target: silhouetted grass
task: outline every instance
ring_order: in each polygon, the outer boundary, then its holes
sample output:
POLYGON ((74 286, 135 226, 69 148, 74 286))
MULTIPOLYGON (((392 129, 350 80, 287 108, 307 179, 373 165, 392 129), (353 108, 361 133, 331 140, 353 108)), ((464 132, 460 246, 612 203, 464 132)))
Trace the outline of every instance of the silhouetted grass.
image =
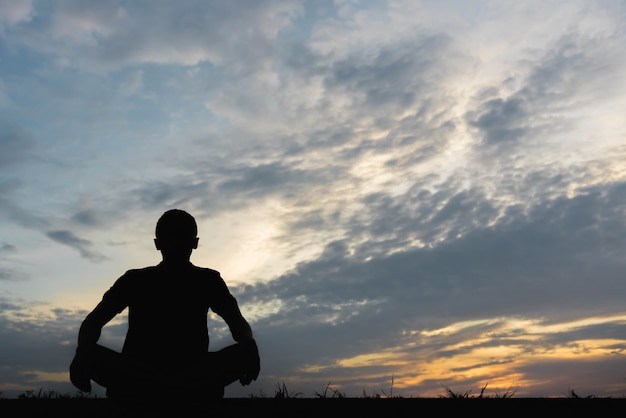
POLYGON ((239 417, 258 416, 268 414, 274 418, 286 417, 313 418, 346 417, 346 411, 361 416, 391 416, 395 418, 414 417, 420 411, 435 410, 439 415, 498 414, 508 414, 512 412, 523 415, 535 414, 539 411, 546 415, 558 415, 609 416, 622 405, 623 400, 590 396, 581 396, 572 388, 560 398, 514 398, 515 390, 510 388, 503 393, 487 394, 485 384, 476 395, 470 390, 457 392, 446 386, 442 386, 445 392, 435 397, 407 398, 393 394, 393 384, 388 393, 384 391, 367 394, 364 389, 362 396, 350 397, 332 386, 330 381, 321 392, 315 392, 312 397, 306 397, 300 392, 291 391, 283 381, 277 384, 273 394, 235 398, 226 398, 219 400, 204 399, 200 396, 192 397, 168 397, 166 393, 155 392, 154 396, 121 401, 98 397, 90 393, 80 392, 73 394, 42 390, 25 392, 16 399, 5 399, 0 396, 0 413, 4 417, 37 418, 59 417, 64 418, 183 417, 208 416, 239 417))
POLYGON ((478 395, 471 395, 471 389, 463 393, 459 393, 452 391, 448 386, 442 385, 446 392, 446 395, 439 395, 440 398, 466 399, 475 398, 511 398, 515 395, 515 390, 510 387, 507 391, 502 394, 497 392, 493 395, 485 395, 485 391, 487 387, 487 384, 485 384, 478 395))
MULTIPOLYGON (((38 392, 31 390, 26 391, 18 396, 18 399, 95 399, 99 397, 95 394, 84 392, 77 392, 73 394, 65 393, 60 393, 56 391, 52 390, 45 390, 40 388, 38 392)), ((0 391, 0 398, 2 393, 0 391)))
MULTIPOLYGON (((282 384, 277 383, 275 390, 274 396, 269 396, 265 394, 262 390, 260 397, 263 398, 288 399, 286 398, 299 398, 303 396, 301 392, 294 393, 289 391, 283 380, 282 384)), ((256 397, 252 395, 249 397, 253 398, 256 397)))
MULTIPOLYGON (((483 386, 478 394, 472 394, 472 389, 461 392, 457 392, 453 390, 448 386, 442 384, 445 393, 437 395, 437 399, 508 399, 514 397, 516 390, 511 386, 503 393, 486 394, 487 384, 483 386)), ((52 390, 46 390, 42 388, 37 391, 32 390, 28 390, 18 396, 18 399, 28 400, 75 399, 101 399, 98 395, 91 393, 78 391, 74 393, 62 393, 52 390)), ((281 383, 277 383, 273 394, 267 394, 261 391, 259 395, 250 395, 246 398, 279 399, 301 399, 306 398, 302 392, 294 392, 289 389, 284 381, 281 383)), ((314 391, 312 398, 321 399, 345 399, 352 398, 332 386, 330 381, 321 392, 314 391)), ((393 395, 393 378, 389 394, 382 390, 381 393, 376 393, 368 394, 364 389, 361 396, 354 397, 351 399, 401 399, 405 397, 393 395)), ((611 397, 598 397, 594 395, 581 396, 574 389, 569 388, 563 398, 576 399, 611 399, 611 397)), ((0 392, 0 399, 7 399, 2 396, 4 392, 0 392)), ((419 398, 409 397, 412 399, 421 399, 419 398)))
POLYGON ((321 393, 320 393, 316 391, 315 393, 315 397, 318 398, 324 399, 333 398, 346 398, 346 397, 345 393, 343 393, 336 389, 331 387, 331 382, 329 382, 321 393))

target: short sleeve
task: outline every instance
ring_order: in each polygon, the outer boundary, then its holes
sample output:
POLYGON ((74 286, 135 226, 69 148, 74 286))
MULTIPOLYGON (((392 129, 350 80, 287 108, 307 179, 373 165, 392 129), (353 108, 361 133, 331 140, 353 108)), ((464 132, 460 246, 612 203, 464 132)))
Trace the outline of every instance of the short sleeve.
POLYGON ((104 293, 102 303, 106 304, 116 311, 117 313, 121 313, 130 303, 131 297, 130 281, 128 271, 114 283, 109 290, 104 293))
POLYGON ((225 282, 219 273, 215 272, 216 273, 213 279, 211 291, 212 295, 211 310, 221 316, 227 315, 231 312, 238 310, 238 305, 236 300, 229 290, 225 282))

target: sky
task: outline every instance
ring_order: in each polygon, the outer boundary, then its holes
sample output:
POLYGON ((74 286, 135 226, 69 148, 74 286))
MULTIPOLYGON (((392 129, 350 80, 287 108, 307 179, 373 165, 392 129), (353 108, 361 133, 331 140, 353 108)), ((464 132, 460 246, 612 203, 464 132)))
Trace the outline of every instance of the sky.
MULTIPOLYGON (((196 216, 200 243, 191 260, 194 264, 219 270, 252 326, 261 354, 261 375, 250 386, 229 385, 225 397, 272 396, 279 386, 308 398, 329 390, 348 396, 437 397, 451 391, 501 395, 511 390, 520 397, 609 396, 626 396, 626 61, 626 2, 621 0, 437 1, 35 1, 0 1, 0 397, 13 397, 32 389, 76 393, 67 375, 81 321, 123 272, 161 262, 153 243, 156 220, 167 209, 180 208, 196 216)), ((120 351, 126 329, 126 310, 105 327, 99 343, 120 351)), ((212 351, 234 342, 220 317, 208 316, 212 351)))

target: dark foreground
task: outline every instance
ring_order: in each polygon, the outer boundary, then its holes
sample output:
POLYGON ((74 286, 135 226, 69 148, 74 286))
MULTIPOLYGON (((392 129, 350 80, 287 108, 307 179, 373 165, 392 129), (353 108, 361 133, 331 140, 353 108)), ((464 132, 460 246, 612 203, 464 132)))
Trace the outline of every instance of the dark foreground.
POLYGON ((447 413, 461 414, 466 417, 469 413, 475 413, 485 416, 508 413, 565 416, 569 415, 604 416, 623 414, 626 406, 626 399, 588 398, 583 399, 567 398, 550 399, 518 398, 455 399, 445 398, 394 398, 390 399, 350 398, 291 398, 285 399, 263 398, 228 398, 208 403, 192 399, 164 400, 148 402, 119 403, 108 399, 0 399, 0 417, 25 417, 60 418, 87 417, 91 418, 106 417, 190 417, 198 416, 239 417, 269 416, 273 418, 280 417, 346 417, 356 415, 371 417, 412 417, 428 414, 443 415, 447 413))

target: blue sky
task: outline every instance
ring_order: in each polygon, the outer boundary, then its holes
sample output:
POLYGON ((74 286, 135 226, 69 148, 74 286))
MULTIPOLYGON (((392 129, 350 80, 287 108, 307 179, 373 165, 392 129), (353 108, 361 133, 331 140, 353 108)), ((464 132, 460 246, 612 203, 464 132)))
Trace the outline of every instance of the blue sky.
MULTIPOLYGON (((445 389, 500 392, 514 388, 517 396, 566 396, 571 388, 581 395, 620 397, 626 393, 626 221, 626 34, 624 1, 228 1, 0 1, 0 390, 5 397, 40 388, 73 393, 67 374, 80 322, 117 278, 127 270, 160 262, 152 242, 155 222, 166 209, 182 208, 198 220, 200 241, 191 261, 220 271, 252 324, 262 354, 260 379, 248 387, 228 386, 226 396, 273 394, 277 383, 310 397, 329 385, 349 396, 388 392, 405 397, 436 396, 445 389)), ((106 327, 100 342, 119 350, 125 333, 124 314, 106 327)), ((223 324, 211 316, 211 350, 231 343, 223 324)))

